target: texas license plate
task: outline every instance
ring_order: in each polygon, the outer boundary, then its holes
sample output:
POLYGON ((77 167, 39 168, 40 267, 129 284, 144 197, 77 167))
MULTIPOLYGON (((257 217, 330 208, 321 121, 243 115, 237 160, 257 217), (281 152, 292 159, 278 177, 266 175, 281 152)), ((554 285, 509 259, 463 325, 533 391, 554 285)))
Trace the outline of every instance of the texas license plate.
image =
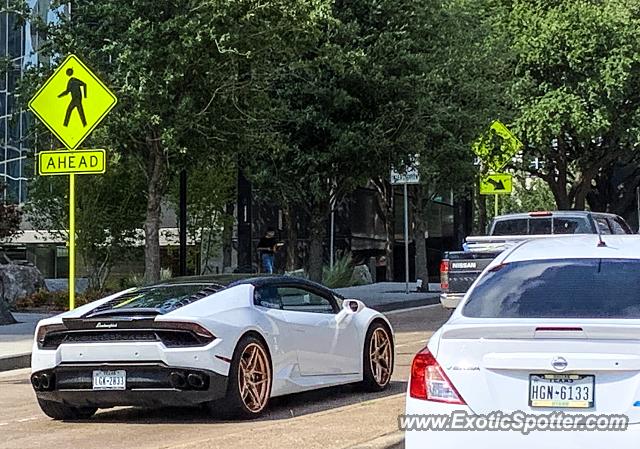
POLYGON ((534 407, 557 408, 594 408, 595 379, 595 375, 553 374, 530 374, 529 393, 529 406, 534 407))
POLYGON ((126 370, 114 370, 112 371, 93 371, 93 390, 126 390, 126 370))

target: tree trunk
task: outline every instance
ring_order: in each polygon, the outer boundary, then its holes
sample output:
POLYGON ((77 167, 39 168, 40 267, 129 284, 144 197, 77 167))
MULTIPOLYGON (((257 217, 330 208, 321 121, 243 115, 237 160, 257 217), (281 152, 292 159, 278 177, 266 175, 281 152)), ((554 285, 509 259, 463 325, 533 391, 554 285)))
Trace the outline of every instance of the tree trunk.
POLYGON ((323 244, 326 234, 326 209, 316 202, 311 211, 310 235, 309 246, 309 254, 308 269, 309 279, 316 282, 322 282, 322 275, 324 259, 324 251, 323 244))
POLYGON ((147 204, 146 215, 144 227, 145 233, 145 266, 144 279, 146 283, 154 283, 160 280, 161 265, 159 235, 161 215, 161 203, 163 195, 163 153, 158 139, 148 140, 149 156, 147 163, 147 177, 148 181, 147 204))
POLYGON ((287 246, 286 244, 286 271, 293 271, 297 269, 297 250, 298 234, 294 216, 294 212, 291 205, 287 205, 282 208, 284 224, 286 229, 287 246))
POLYGON ((484 235, 487 231, 488 218, 487 211, 487 197, 478 193, 477 197, 478 211, 479 216, 478 219, 478 225, 479 229, 476 230, 475 234, 480 235, 484 235))
POLYGON ((8 303, 6 302, 4 292, 4 280, 0 278, 0 325, 14 324, 17 322, 12 315, 9 309, 8 303))
POLYGON ((416 200, 414 218, 415 228, 414 226, 415 255, 416 279, 422 279, 424 287, 428 288, 429 279, 427 250, 426 239, 426 233, 428 229, 426 217, 427 212, 428 200, 425 186, 419 185, 416 192, 416 200))

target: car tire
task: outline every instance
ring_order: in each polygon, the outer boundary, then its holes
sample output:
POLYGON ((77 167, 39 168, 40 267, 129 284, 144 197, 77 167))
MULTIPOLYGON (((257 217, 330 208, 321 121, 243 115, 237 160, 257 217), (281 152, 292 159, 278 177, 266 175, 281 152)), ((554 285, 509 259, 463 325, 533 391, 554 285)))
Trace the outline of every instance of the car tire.
POLYGON ((366 334, 363 352, 363 380, 361 385, 366 391, 375 392, 384 390, 390 383, 394 365, 394 349, 393 338, 390 329, 386 325, 379 321, 375 321, 370 326, 366 334))
POLYGON ((87 407, 73 407, 57 402, 38 399, 39 405, 44 414, 55 420, 77 420, 88 419, 96 413, 97 408, 87 407))
POLYGON ((235 349, 230 368, 227 390, 225 398, 208 406, 214 415, 226 418, 245 419, 254 419, 260 416, 267 407, 270 399, 273 379, 273 373, 270 355, 268 349, 262 340, 252 335, 247 335, 241 339, 235 349))

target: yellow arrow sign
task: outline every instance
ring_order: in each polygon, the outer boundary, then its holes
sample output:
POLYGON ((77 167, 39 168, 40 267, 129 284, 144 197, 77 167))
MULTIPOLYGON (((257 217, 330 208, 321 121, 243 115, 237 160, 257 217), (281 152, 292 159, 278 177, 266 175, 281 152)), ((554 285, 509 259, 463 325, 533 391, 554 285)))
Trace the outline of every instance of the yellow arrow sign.
POLYGON ((42 151, 38 153, 38 170, 40 175, 58 175, 81 174, 98 174, 105 173, 106 167, 106 152, 101 148, 96 150, 85 150, 67 151, 63 150, 53 151, 42 151))
POLYGON ((513 176, 510 174, 492 174, 481 177, 480 182, 480 195, 489 195, 508 194, 512 193, 513 187, 513 176))
POLYGON ((69 55, 60 65, 53 74, 29 102, 29 107, 34 113, 68 149, 72 150, 77 148, 80 144, 95 128, 115 105, 117 100, 114 94, 101 82, 97 76, 74 55, 69 55))

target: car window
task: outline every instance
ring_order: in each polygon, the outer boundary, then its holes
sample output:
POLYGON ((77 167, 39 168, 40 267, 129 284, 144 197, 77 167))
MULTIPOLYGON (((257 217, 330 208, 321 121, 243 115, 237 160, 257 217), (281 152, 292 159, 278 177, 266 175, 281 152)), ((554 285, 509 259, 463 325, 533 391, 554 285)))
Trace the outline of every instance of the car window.
POLYGON ((498 267, 481 278, 463 307, 462 314, 468 317, 483 318, 567 318, 587 319, 594 318, 640 319, 640 260, 610 259, 567 259, 518 262, 510 263, 498 267))
POLYGON ((334 309, 332 304, 327 298, 301 288, 289 287, 281 287, 277 289, 282 305, 282 310, 301 312, 324 313, 334 313, 334 309))
POLYGON ((630 234, 631 232, 629 228, 628 229, 628 225, 619 218, 612 218, 614 219, 609 219, 610 225, 613 230, 614 234, 630 234))
POLYGON ((599 228, 601 234, 612 234, 611 227, 610 229, 609 223, 606 218, 602 217, 595 217, 595 219, 596 223, 599 228))
POLYGON ((528 219, 508 219, 506 220, 500 220, 495 223, 492 235, 498 236, 521 235, 526 235, 528 231, 528 219))
POLYGON ((588 220, 585 218, 573 217, 554 217, 553 226, 554 234, 571 234, 592 233, 592 231, 589 227, 588 220))
POLYGON ((278 292, 278 288, 274 286, 263 286, 255 289, 254 298, 254 304, 258 306, 269 308, 282 309, 282 304, 280 296, 278 292))
POLYGON ((551 234, 551 228, 552 230, 551 223, 552 221, 550 217, 548 218, 532 218, 529 223, 529 235, 542 235, 551 234))
POLYGON ((223 287, 218 285, 208 284, 187 283, 185 284, 169 284, 138 288, 105 303, 90 312, 91 314, 122 310, 137 309, 156 309, 161 313, 167 313, 172 311, 220 291, 223 287))

